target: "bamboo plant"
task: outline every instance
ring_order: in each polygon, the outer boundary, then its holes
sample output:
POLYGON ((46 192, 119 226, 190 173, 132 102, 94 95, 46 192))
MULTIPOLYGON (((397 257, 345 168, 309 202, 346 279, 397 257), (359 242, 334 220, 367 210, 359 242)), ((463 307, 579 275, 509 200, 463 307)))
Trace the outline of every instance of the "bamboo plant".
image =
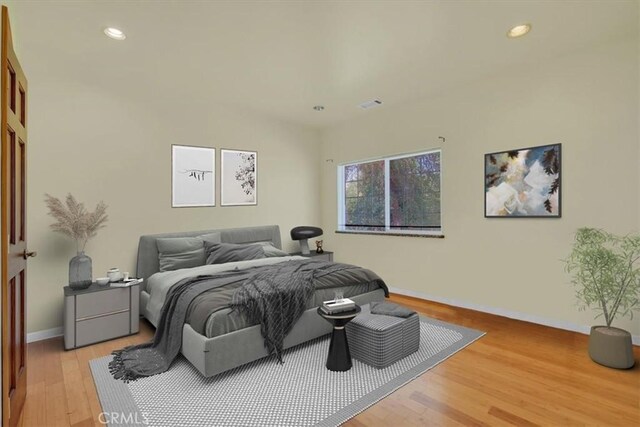
POLYGON ((640 308, 640 234, 635 234, 623 236, 618 236, 600 229, 588 228, 580 228, 576 233, 572 252, 565 261, 565 269, 571 275, 580 309, 592 308, 599 312, 595 318, 603 317, 608 328, 618 316, 633 318, 633 311, 640 308))

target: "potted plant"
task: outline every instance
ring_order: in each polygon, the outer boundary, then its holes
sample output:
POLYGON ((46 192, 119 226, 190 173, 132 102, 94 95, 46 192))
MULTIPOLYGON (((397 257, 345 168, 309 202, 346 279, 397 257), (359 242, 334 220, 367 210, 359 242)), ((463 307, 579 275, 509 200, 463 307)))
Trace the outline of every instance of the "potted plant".
POLYGON ((92 282, 92 261, 84 252, 87 242, 96 235, 98 230, 104 227, 108 217, 106 213, 106 206, 104 202, 100 201, 93 212, 88 212, 83 203, 78 202, 71 194, 67 195, 65 203, 49 194, 45 194, 45 201, 51 216, 58 221, 50 225, 53 230, 66 235, 75 240, 77 254, 69 262, 69 286, 75 289, 83 289, 89 287, 92 282))
POLYGON ((589 228, 580 228, 576 233, 572 252, 566 260, 566 271, 572 275, 572 281, 576 289, 576 296, 582 309, 590 307, 600 312, 595 318, 603 317, 606 325, 592 326, 589 339, 589 355, 595 362, 613 368, 626 369, 632 367, 634 362, 631 335, 628 331, 611 326, 616 317, 625 316, 633 317, 633 311, 640 308, 640 235, 618 236, 599 229, 589 228))

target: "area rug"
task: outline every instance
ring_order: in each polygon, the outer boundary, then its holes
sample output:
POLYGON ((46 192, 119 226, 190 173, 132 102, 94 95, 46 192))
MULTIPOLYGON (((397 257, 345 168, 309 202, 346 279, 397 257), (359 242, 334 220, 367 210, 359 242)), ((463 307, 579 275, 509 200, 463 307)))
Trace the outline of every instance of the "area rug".
POLYGON ((188 426, 338 426, 480 338, 485 333, 421 316, 421 343, 417 352, 384 369, 377 369, 353 359, 353 368, 346 372, 333 372, 326 369, 325 364, 330 341, 329 336, 322 337, 285 351, 283 366, 271 358, 262 359, 210 378, 204 378, 182 355, 175 361, 168 372, 126 384, 111 377, 108 370, 109 356, 90 361, 90 365, 104 413, 101 417, 111 425, 188 426))

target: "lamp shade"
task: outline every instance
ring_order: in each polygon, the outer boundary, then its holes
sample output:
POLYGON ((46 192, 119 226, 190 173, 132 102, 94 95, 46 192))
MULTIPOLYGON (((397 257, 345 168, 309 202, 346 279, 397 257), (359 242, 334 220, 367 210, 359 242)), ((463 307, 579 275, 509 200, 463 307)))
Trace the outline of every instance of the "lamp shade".
POLYGON ((319 236, 323 234, 323 230, 319 227, 307 226, 299 226, 292 229, 290 233, 292 240, 300 240, 307 239, 319 236))

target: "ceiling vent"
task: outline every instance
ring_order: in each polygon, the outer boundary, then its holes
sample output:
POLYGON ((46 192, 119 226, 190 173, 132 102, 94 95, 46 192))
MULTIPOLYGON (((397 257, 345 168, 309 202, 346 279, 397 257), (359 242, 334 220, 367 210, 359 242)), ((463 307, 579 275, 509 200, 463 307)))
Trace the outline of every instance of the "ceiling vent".
POLYGON ((366 110, 369 109, 377 107, 381 105, 382 105, 382 101, 378 100, 379 99, 375 99, 373 100, 367 101, 360 104, 359 103, 359 107, 366 110))

